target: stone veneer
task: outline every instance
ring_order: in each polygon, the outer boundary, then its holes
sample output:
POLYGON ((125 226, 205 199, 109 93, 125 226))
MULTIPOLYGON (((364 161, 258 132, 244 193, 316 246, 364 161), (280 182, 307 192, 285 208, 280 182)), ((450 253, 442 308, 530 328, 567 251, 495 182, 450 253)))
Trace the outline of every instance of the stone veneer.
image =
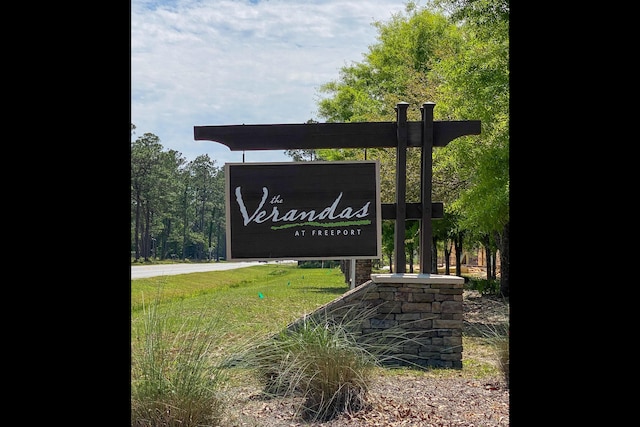
POLYGON ((372 266, 372 259, 357 259, 356 262, 356 282, 355 280, 356 286, 364 283, 369 280, 371 276, 372 266))
MULTIPOLYGON (((357 334, 365 341, 377 337, 384 337, 393 357, 385 357, 383 361, 384 365, 434 367, 462 369, 463 288, 464 281, 462 277, 445 275, 396 273, 394 274, 372 274, 370 280, 345 293, 341 296, 319 308, 307 316, 325 316, 342 320, 348 316, 358 318, 357 334)), ((291 328, 303 321, 303 318, 288 326, 291 328)))

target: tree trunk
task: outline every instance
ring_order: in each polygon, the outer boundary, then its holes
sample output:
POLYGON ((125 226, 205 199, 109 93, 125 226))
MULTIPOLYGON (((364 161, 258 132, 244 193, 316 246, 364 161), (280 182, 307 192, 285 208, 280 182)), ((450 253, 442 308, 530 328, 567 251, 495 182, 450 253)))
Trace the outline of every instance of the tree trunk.
POLYGON ((168 245, 168 236, 170 236, 172 231, 172 219, 165 219, 165 229, 161 236, 161 254, 160 259, 162 260, 166 259, 169 250, 168 245))
POLYGON ((345 283, 350 284, 351 280, 351 277, 350 260, 341 260, 340 263, 340 267, 343 274, 345 278, 345 283))
POLYGON ((437 247, 437 240, 436 238, 432 236, 432 250, 431 265, 430 272, 436 274, 438 273, 437 260, 438 260, 437 247))
POLYGON ((463 238, 463 233, 460 232, 455 235, 454 241, 455 250, 456 268, 456 275, 462 278, 461 266, 462 250, 463 242, 462 244, 463 238))
POLYGON ((504 227, 502 236, 501 240, 500 257, 501 264, 500 268, 501 270, 500 289, 503 297, 509 297, 509 223, 508 221, 504 227))
POLYGON ((220 249, 220 224, 218 221, 217 225, 216 238, 216 262, 219 262, 220 260, 219 247, 220 249))
POLYGON ((140 229, 141 231, 140 224, 141 210, 140 205, 141 207, 141 199, 139 195, 140 194, 136 194, 136 202, 135 225, 135 234, 134 238, 135 242, 135 261, 137 262, 140 258, 140 229))
POLYGON ((187 244, 188 226, 189 223, 188 218, 188 211, 187 194, 186 189, 183 194, 183 202, 182 206, 183 212, 182 211, 183 219, 182 245, 181 252, 181 260, 184 260, 186 257, 186 248, 187 244))
POLYGON ((414 256, 413 244, 407 244, 407 253, 409 264, 409 273, 414 273, 414 265, 413 260, 414 256))
POLYGON ((497 250, 493 250, 492 249, 491 254, 492 275, 491 278, 493 280, 495 280, 497 276, 497 250))
POLYGON ((147 203, 145 207, 145 224, 143 225, 144 229, 143 242, 143 256, 145 262, 149 261, 150 251, 150 210, 147 203))
POLYGON ((445 243, 444 252, 444 259, 445 273, 446 275, 450 275, 450 264, 451 246, 446 239, 445 243))
POLYGON ((491 256, 490 239, 488 235, 487 235, 482 238, 482 243, 484 247, 485 258, 486 270, 486 279, 489 280, 495 277, 495 271, 493 268, 491 260, 491 256))

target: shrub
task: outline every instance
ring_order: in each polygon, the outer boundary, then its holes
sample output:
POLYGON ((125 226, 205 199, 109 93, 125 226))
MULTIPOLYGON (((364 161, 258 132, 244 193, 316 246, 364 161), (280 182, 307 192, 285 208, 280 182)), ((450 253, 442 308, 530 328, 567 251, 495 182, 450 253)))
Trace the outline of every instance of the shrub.
POLYGON ((465 280, 469 279, 468 280, 466 287, 471 290, 476 290, 482 295, 501 295, 500 286, 500 280, 494 279, 485 279, 473 277, 465 277, 465 280))
POLYGON ((298 268, 328 268, 330 269, 340 267, 340 261, 332 260, 306 260, 297 262, 298 268))

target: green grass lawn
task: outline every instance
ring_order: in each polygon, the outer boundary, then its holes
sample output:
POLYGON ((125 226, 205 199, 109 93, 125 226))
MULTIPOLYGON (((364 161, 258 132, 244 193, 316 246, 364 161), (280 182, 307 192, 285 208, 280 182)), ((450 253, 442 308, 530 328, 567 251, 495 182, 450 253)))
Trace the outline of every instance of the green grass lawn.
POLYGON ((173 311, 184 323, 189 317, 198 318, 204 313, 211 318, 221 319, 221 324, 228 338, 228 344, 232 345, 234 341, 277 332, 296 319, 312 311, 346 292, 349 288, 340 269, 299 268, 295 265, 264 264, 240 269, 138 279, 131 281, 131 319, 133 328, 143 319, 144 313, 143 307, 153 303, 158 297, 161 301, 160 309, 173 311))

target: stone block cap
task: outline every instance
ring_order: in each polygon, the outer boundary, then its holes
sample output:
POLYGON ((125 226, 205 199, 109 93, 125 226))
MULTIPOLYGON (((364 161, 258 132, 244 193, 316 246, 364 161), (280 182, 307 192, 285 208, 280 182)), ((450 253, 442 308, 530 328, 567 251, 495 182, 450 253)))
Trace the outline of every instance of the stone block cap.
POLYGON ((393 273, 389 274, 372 274, 371 277, 372 281, 376 283, 404 283, 427 284, 464 284, 464 278, 457 276, 433 274, 398 273, 393 273))

